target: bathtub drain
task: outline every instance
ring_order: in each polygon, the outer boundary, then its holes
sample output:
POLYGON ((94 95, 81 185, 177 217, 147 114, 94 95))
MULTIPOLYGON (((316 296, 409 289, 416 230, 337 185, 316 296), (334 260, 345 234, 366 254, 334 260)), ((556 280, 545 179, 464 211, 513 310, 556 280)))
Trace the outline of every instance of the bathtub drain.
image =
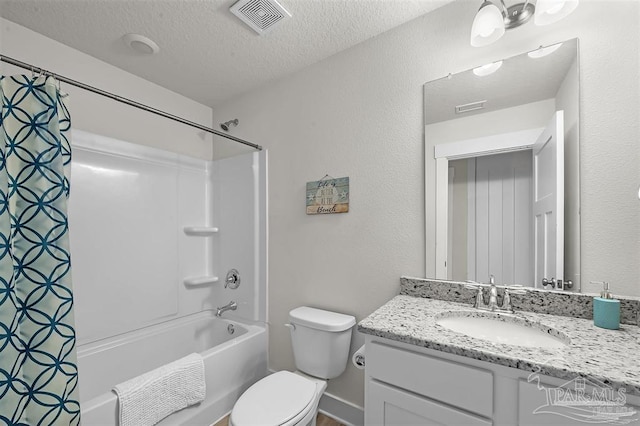
POLYGON ((228 333, 230 334, 234 334, 235 330, 235 328, 233 324, 229 324, 227 328, 228 333))

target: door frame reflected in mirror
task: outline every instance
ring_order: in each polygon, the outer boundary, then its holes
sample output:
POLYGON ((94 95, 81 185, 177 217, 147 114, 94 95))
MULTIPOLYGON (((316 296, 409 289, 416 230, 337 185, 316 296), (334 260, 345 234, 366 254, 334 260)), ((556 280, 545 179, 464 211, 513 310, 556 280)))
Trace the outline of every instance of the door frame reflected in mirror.
MULTIPOLYGON (((464 269, 464 280, 487 282, 490 276, 495 276, 496 283, 507 285, 517 284, 546 289, 545 281, 557 283, 556 289, 570 289, 574 283, 563 284, 564 256, 557 253, 564 253, 564 222, 555 225, 557 216, 564 217, 563 111, 557 111, 546 128, 538 128, 434 146, 434 156, 436 160, 436 222, 438 231, 436 235, 436 275, 451 280, 455 280, 451 247, 452 234, 451 211, 453 205, 450 192, 452 173, 448 163, 454 160, 471 159, 515 152, 529 151, 531 163, 527 179, 513 185, 510 180, 505 191, 511 193, 508 200, 511 216, 501 235, 504 244, 508 238, 513 243, 497 250, 499 259, 493 259, 491 236, 486 235, 488 231, 478 233, 469 226, 465 243, 469 254, 464 269), (552 162, 542 165, 538 150, 552 145, 559 150, 547 159, 552 162), (539 179, 552 176, 551 187, 556 188, 551 195, 532 188, 549 186, 535 184, 539 179), (519 208, 513 206, 517 184, 527 199, 519 208), (523 222, 519 231, 512 230, 507 239, 507 228, 513 228, 520 218, 523 222), (560 143, 557 147, 549 142, 551 132, 559 138, 560 143), (513 217, 523 208, 527 211, 519 218, 513 217), (514 238, 519 233, 523 243, 518 245, 514 238), (542 202, 544 209, 541 214, 535 212, 542 202), (500 264, 494 271, 490 264, 500 264)), ((467 218, 470 224, 476 222, 475 209, 476 202, 468 207, 467 218)), ((476 175, 465 176, 468 185, 475 186, 476 175)), ((468 198, 476 197, 475 189, 468 188, 468 198)), ((486 211, 478 222, 478 226, 487 221, 486 211)), ((502 200, 498 199, 496 209, 501 210, 502 200)))
MULTIPOLYGON (((439 144, 434 147, 434 157, 436 161, 436 225, 437 229, 436 236, 436 277, 450 280, 449 267, 449 225, 449 161, 527 150, 531 150, 536 140, 545 128, 536 128, 521 131, 468 140, 447 144, 439 144)), ((476 281, 478 277, 467 277, 471 280, 476 281)), ((510 283, 514 285, 523 283, 510 283)))

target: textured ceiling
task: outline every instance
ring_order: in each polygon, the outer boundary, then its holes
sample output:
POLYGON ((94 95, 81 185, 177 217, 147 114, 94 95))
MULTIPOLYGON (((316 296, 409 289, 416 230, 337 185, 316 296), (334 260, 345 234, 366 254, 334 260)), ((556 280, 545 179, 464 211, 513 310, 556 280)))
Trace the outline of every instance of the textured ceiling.
POLYGON ((214 107, 229 99, 292 73, 448 3, 453 0, 279 0, 293 16, 265 36, 260 36, 228 11, 234 0, 0 0, 0 16, 204 104, 214 107), (121 40, 125 33, 139 33, 152 39, 162 48, 156 56, 134 54, 121 40))

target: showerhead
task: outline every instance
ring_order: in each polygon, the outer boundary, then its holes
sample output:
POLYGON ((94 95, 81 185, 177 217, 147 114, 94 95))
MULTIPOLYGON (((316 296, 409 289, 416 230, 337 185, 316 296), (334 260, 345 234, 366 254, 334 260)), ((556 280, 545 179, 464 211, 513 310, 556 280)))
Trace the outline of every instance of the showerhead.
POLYGON ((220 124, 220 127, 225 131, 229 131, 230 127, 234 127, 238 125, 239 121, 238 119, 234 119, 220 124))

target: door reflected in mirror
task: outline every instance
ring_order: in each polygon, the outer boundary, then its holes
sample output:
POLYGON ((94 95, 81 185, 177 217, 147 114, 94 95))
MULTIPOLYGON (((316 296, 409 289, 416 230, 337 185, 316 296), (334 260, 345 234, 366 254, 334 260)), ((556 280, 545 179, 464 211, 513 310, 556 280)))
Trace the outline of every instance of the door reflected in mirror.
POLYGON ((500 285, 519 284, 532 287, 580 290, 580 247, 578 139, 578 44, 576 39, 563 43, 556 49, 542 49, 505 59, 493 74, 477 73, 470 70, 425 84, 425 132, 427 177, 434 176, 435 186, 427 185, 427 244, 435 242, 435 249, 427 246, 427 253, 434 253, 436 279, 487 282, 492 274, 500 285), (542 51, 551 52, 540 57, 542 51))

